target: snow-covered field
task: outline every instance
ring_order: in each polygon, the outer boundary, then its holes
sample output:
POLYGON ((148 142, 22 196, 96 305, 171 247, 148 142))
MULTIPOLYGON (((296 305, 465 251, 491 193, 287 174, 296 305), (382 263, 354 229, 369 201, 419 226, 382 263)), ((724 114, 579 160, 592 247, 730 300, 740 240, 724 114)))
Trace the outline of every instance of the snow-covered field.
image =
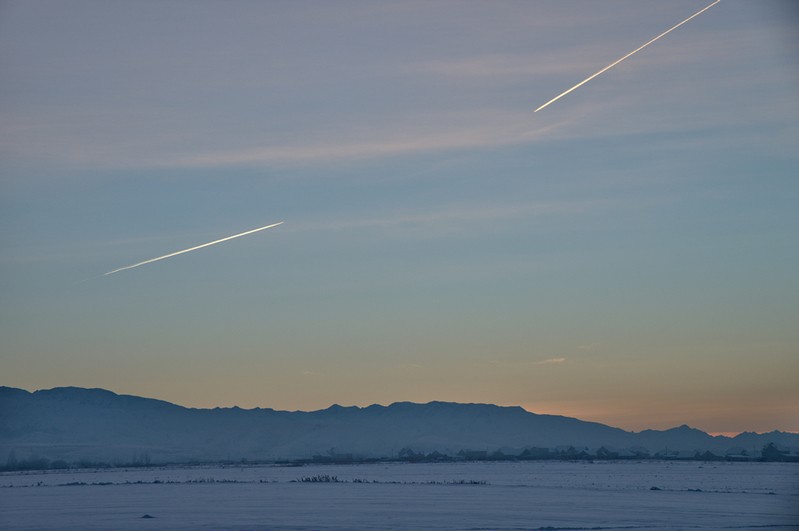
POLYGON ((52 529, 143 529, 482 529, 799 529, 799 465, 775 463, 623 462, 507 462, 495 463, 395 464, 308 466, 182 467, 0 474, 0 528, 7 530, 52 529), (330 481, 302 482, 302 478, 322 478, 330 481))

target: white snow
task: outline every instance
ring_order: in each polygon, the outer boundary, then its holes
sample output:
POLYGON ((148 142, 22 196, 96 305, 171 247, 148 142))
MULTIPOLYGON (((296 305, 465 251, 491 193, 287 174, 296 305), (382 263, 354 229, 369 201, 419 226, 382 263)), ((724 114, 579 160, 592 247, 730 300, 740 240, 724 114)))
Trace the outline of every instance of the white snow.
POLYGON ((799 465, 780 463, 625 462, 582 463, 545 461, 541 462, 340 465, 291 467, 267 466, 223 466, 71 471, 0 474, 0 527, 7 530, 54 529, 369 529, 601 529, 605 528, 650 529, 799 528, 799 465), (338 483, 302 483, 296 479, 322 475, 337 476, 338 483))

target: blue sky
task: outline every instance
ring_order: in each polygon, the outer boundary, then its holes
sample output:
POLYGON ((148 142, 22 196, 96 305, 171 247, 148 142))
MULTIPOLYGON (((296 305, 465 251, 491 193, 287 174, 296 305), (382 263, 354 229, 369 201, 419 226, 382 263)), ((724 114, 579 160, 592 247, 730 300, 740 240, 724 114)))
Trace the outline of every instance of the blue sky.
POLYGON ((789 1, 726 0, 537 114, 535 108, 710 3, 693 1, 572 0, 525 2, 4 2, 0 11, 0 266, 0 367, 5 385, 34 389, 65 385, 99 387, 201 407, 227 405, 313 410, 331 405, 441 400, 522 405, 531 411, 571 415, 633 429, 670 427, 684 422, 714 432, 799 430, 799 329, 797 131, 799 120, 799 9, 789 1), (107 277, 113 269, 282 220, 280 227, 107 277))

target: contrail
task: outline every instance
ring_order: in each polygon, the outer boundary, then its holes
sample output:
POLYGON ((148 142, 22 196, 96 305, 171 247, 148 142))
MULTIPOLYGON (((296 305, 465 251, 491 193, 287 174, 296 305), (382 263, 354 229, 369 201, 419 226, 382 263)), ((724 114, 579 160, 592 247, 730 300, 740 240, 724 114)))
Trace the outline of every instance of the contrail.
POLYGON ((120 268, 104 273, 105 276, 141 266, 147 264, 176 256, 220 243, 267 229, 283 224, 285 222, 281 221, 270 225, 258 228, 210 242, 186 249, 155 258, 144 261, 131 265, 120 268))
POLYGON ((571 88, 564 92, 537 108, 534 112, 538 112, 564 96, 575 90, 586 83, 608 70, 659 39, 702 13, 721 1, 722 0, 715 0, 715 1, 676 25, 629 53, 597 72, 571 88))

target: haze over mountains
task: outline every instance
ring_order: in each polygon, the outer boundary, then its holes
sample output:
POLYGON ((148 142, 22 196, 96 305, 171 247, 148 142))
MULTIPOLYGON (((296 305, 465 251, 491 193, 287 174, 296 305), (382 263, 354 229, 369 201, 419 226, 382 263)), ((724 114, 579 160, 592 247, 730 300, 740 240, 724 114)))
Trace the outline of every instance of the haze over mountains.
POLYGON ((154 463, 195 461, 307 459, 316 456, 351 454, 356 457, 396 457, 404 448, 423 453, 438 452, 452 456, 463 450, 515 453, 531 448, 583 447, 644 450, 653 455, 665 451, 729 453, 758 452, 770 442, 787 448, 799 448, 799 435, 776 431, 766 434, 744 433, 733 438, 713 435, 685 426, 663 431, 647 430, 637 433, 568 417, 533 414, 519 407, 438 402, 420 404, 405 402, 361 408, 337 406, 313 412, 292 412, 258 408, 249 410, 237 408, 193 409, 158 400, 118 394, 105 390, 68 387, 33 392, 0 386, 0 459, 24 459, 33 456, 76 462, 82 460, 127 463, 145 456, 154 463))

